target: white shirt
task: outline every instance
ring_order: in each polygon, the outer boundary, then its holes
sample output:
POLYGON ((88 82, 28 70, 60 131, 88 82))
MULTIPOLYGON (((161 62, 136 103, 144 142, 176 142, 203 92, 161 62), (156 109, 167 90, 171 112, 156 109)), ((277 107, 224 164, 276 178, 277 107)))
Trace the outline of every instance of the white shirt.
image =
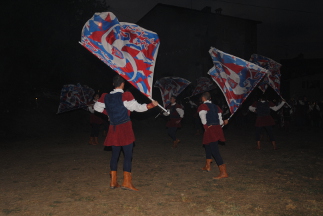
MULTIPOLYGON (((148 104, 140 104, 134 99, 130 101, 123 101, 123 105, 130 111, 144 112, 148 110, 147 105, 148 104)), ((97 101, 94 105, 94 110, 95 110, 102 113, 104 111, 105 107, 105 104, 106 103, 97 101)), ((123 93, 125 92, 121 89, 115 89, 109 93, 112 94, 119 92, 123 93)))

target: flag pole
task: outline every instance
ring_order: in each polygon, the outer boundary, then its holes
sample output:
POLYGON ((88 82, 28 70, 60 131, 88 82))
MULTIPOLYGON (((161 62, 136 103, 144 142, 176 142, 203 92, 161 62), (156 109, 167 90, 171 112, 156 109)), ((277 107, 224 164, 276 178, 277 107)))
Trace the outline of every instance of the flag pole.
MULTIPOLYGON (((170 114, 166 109, 159 104, 157 105, 164 111, 169 114, 170 114)), ((147 97, 152 101, 154 101, 151 97, 147 97)))

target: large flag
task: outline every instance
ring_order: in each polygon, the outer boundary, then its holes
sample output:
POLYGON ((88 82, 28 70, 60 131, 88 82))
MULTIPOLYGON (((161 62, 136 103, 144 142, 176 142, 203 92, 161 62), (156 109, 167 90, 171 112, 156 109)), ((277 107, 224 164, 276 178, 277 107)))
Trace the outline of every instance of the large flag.
POLYGON ((201 77, 197 79, 197 84, 191 96, 191 97, 195 95, 209 91, 213 89, 217 88, 216 84, 210 79, 206 77, 201 77))
POLYGON ((251 62, 260 66, 268 70, 268 73, 261 82, 260 81, 259 88, 263 91, 261 92, 265 92, 269 84, 280 96, 280 76, 281 78, 280 70, 281 64, 267 57, 260 55, 256 54, 252 54, 250 59, 250 63, 251 62))
POLYGON ((156 81, 154 87, 156 87, 160 89, 161 94, 163 102, 164 107, 166 107, 170 102, 170 100, 171 96, 175 96, 177 97, 190 83, 191 82, 183 78, 177 77, 165 77, 156 81))
POLYGON ((95 13, 92 18, 87 21, 83 28, 81 38, 81 44, 106 64, 109 66, 140 91, 147 96, 151 98, 153 78, 155 63, 160 42, 158 35, 135 24, 123 22, 119 22, 116 16, 110 12, 103 12, 101 13, 95 13))
POLYGON ((84 108, 82 109, 87 109, 87 105, 92 99, 94 94, 94 90, 85 85, 83 85, 83 86, 78 83, 77 85, 72 84, 64 85, 61 91, 60 99, 60 103, 58 109, 57 114, 77 109, 84 108))
POLYGON ((258 84, 268 72, 267 70, 255 64, 234 56, 221 51, 212 47, 209 51, 213 61, 214 65, 209 71, 208 73, 217 84, 222 91, 225 97, 230 109, 231 117, 248 96, 251 92, 258 84))

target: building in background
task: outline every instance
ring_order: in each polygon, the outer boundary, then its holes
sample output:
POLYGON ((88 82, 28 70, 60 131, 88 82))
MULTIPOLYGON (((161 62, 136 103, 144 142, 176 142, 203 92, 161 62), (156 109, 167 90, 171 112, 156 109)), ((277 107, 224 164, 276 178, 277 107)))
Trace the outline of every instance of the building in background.
POLYGON ((316 100, 323 101, 323 72, 322 68, 323 60, 322 58, 312 59, 305 59, 303 55, 301 54, 295 58, 289 59, 285 59, 281 60, 282 67, 281 69, 282 79, 282 83, 289 89, 285 89, 288 94, 286 98, 292 98, 296 99, 300 97, 306 96, 309 100, 316 101, 316 100))
POLYGON ((206 76, 208 71, 213 65, 212 60, 208 52, 211 46, 238 57, 249 60, 252 53, 257 53, 257 26, 261 22, 239 18, 220 14, 222 9, 217 9, 214 14, 209 6, 201 10, 197 10, 162 4, 158 4, 138 21, 137 24, 158 34, 161 41, 155 69, 154 81, 165 76, 179 76, 187 79, 193 82, 199 77, 206 76))

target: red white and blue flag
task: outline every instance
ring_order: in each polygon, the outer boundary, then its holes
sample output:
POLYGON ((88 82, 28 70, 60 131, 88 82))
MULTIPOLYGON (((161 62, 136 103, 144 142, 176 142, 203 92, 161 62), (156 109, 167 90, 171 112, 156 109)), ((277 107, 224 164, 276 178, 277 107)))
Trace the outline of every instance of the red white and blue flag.
POLYGON ((92 18, 87 21, 82 30, 81 44, 130 83, 140 91, 150 98, 152 91, 153 76, 155 63, 160 42, 158 35, 135 24, 123 22, 119 22, 116 16, 110 12, 103 12, 101 13, 95 13, 92 18))
POLYGON ((222 91, 224 95, 229 106, 230 111, 232 116, 252 91, 259 83, 268 72, 267 70, 255 64, 234 56, 221 51, 215 48, 211 47, 209 51, 213 61, 214 65, 209 71, 208 73, 217 84, 222 91))
POLYGON ((163 102, 164 107, 167 107, 170 102, 171 95, 177 97, 190 83, 191 82, 183 78, 177 77, 165 77, 156 81, 154 87, 156 87, 160 89, 161 94, 163 102))
POLYGON ((262 92, 265 92, 268 87, 268 85, 271 86, 280 96, 280 79, 281 75, 280 72, 281 64, 267 57, 260 55, 256 54, 252 54, 250 59, 250 63, 251 62, 260 66, 268 70, 268 73, 260 83, 259 86, 262 92))
POLYGON ((93 89, 88 87, 89 86, 83 85, 83 86, 78 83, 77 85, 72 84, 64 85, 61 91, 60 99, 60 103, 58 109, 57 114, 81 108, 87 110, 87 104, 92 100, 94 93, 95 93, 93 89))
POLYGON ((191 96, 191 97, 195 95, 203 93, 211 90, 217 88, 216 84, 210 79, 206 77, 201 77, 197 79, 197 84, 191 96))

